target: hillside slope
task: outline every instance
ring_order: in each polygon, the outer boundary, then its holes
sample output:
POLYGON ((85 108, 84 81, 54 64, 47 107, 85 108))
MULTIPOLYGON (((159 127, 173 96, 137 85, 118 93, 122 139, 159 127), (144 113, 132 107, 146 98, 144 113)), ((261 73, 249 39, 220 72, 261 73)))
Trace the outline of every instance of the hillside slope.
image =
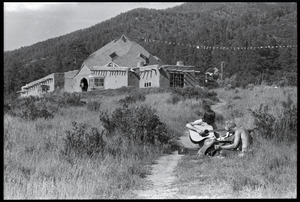
POLYGON ((163 43, 149 43, 141 38, 185 44, 202 44, 206 46, 222 46, 233 47, 240 46, 295 45, 297 40, 297 9, 295 3, 185 3, 185 4, 164 10, 147 9, 141 8, 132 10, 88 28, 76 31, 66 35, 54 38, 12 51, 4 51, 4 91, 6 95, 15 92, 23 85, 54 72, 61 72, 79 69, 82 63, 89 55, 123 34, 141 45, 152 54, 157 56, 167 64, 175 64, 179 59, 187 64, 197 66, 202 71, 212 67, 219 67, 221 61, 226 61, 225 77, 230 77, 235 74, 239 75, 238 85, 263 81, 274 82, 284 79, 288 80, 291 84, 296 84, 297 60, 296 48, 268 49, 249 51, 227 51, 204 49, 197 49, 184 46, 171 45, 163 43), (257 80, 258 75, 264 79, 257 80))

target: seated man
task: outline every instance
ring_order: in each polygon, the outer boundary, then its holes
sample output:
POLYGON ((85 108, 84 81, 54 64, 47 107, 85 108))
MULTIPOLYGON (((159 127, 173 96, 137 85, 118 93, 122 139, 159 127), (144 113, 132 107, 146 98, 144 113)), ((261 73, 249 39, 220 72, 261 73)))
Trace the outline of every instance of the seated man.
MULTIPOLYGON (((197 127, 194 126, 201 126, 201 125, 205 127, 207 125, 209 125, 213 128, 211 129, 216 129, 217 127, 215 123, 215 112, 210 109, 206 111, 203 117, 203 119, 199 119, 193 122, 186 124, 186 127, 192 130, 196 131, 200 134, 204 132, 197 127)), ((212 138, 208 138, 204 139, 198 143, 198 144, 200 148, 197 154, 198 156, 202 157, 206 155, 209 151, 209 148, 213 148, 211 149, 214 150, 213 144, 214 144, 216 136, 218 137, 218 134, 213 132, 214 133, 214 137, 212 138)))
POLYGON ((249 150, 249 146, 251 141, 251 137, 248 131, 249 130, 247 130, 243 128, 238 128, 234 122, 230 121, 226 123, 226 127, 225 128, 229 133, 230 134, 234 134, 231 136, 227 138, 229 139, 233 139, 233 143, 232 144, 220 145, 215 145, 215 149, 220 151, 220 155, 226 155, 232 152, 233 151, 240 150, 242 153, 239 155, 243 156, 243 154, 249 150))

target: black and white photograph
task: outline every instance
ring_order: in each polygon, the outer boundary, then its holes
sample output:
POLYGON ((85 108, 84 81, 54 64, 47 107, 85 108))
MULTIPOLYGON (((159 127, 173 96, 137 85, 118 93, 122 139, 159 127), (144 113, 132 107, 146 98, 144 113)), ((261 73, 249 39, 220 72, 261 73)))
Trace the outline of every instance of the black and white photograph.
POLYGON ((297 199, 297 2, 286 2, 3 2, 3 38, 4 50, 3 65, 3 200, 74 199, 120 199, 167 199, 297 199))

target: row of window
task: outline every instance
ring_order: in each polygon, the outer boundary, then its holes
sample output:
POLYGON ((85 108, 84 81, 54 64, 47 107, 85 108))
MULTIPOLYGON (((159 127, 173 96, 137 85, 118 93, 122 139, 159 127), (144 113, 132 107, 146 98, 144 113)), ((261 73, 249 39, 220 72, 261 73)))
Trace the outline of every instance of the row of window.
POLYGON ((151 82, 146 82, 148 83, 144 83, 144 87, 151 87, 151 82))
MULTIPOLYGON (((170 73, 170 87, 184 87, 184 74, 182 73, 170 73)), ((92 78, 94 79, 90 79, 90 85, 96 87, 103 87, 104 85, 104 78, 92 78)), ((146 82, 145 84, 144 82, 144 87, 151 87, 151 82, 146 82)))
POLYGON ((95 79, 90 79, 89 82, 91 86, 98 87, 103 87, 104 85, 104 78, 93 78, 95 79))

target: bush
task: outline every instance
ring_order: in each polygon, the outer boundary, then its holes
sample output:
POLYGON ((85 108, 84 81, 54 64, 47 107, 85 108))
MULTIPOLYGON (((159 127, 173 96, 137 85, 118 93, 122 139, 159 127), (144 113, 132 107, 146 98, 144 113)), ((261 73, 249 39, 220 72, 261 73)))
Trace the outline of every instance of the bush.
POLYGON ((12 108, 12 106, 11 101, 7 100, 4 100, 4 104, 3 109, 4 107, 4 112, 5 114, 11 112, 12 108))
POLYGON ((261 134, 268 139, 274 139, 278 141, 294 141, 297 137, 297 107, 295 104, 294 105, 289 95, 287 102, 282 102, 283 109, 280 115, 276 117, 269 112, 270 109, 269 106, 261 104, 258 110, 248 109, 250 113, 254 118, 254 123, 262 132, 261 134))
POLYGON ((103 127, 107 130, 108 133, 110 133, 114 131, 116 127, 116 124, 108 114, 107 112, 100 112, 100 117, 99 117, 101 122, 102 122, 103 127))
POLYGON ((172 95, 169 99, 168 98, 166 102, 169 104, 170 104, 170 103, 174 105, 175 104, 179 102, 181 99, 182 101, 182 97, 178 95, 172 95))
POLYGON ((88 105, 86 105, 88 110, 93 111, 98 111, 100 108, 101 104, 99 102, 95 101, 91 101, 86 104, 88 105))
POLYGON ((255 84, 251 83, 247 85, 246 88, 246 89, 253 90, 254 89, 254 85, 255 84))
POLYGON ((50 110, 46 103, 45 99, 39 98, 40 97, 28 96, 30 97, 19 98, 14 101, 11 101, 7 100, 4 105, 5 113, 7 113, 13 116, 17 116, 29 120, 35 120, 39 118, 46 118, 44 119, 53 118, 54 116, 54 111, 50 110))
POLYGON ((38 118, 46 118, 44 119, 52 118, 55 116, 49 111, 48 110, 44 104, 41 108, 39 108, 32 103, 33 104, 29 104, 26 108, 22 110, 21 114, 21 118, 24 118, 28 120, 36 120, 38 118))
POLYGON ((58 101, 60 107, 64 107, 77 106, 81 106, 85 105, 81 102, 81 96, 79 95, 77 95, 73 93, 68 93, 64 92, 62 95, 62 96, 58 101))
POLYGON ((120 104, 124 105, 128 105, 134 103, 136 103, 138 101, 145 101, 146 97, 145 94, 138 90, 133 90, 123 99, 121 99, 117 102, 120 104))
POLYGON ((243 99, 239 96, 237 95, 232 98, 233 100, 238 99, 243 99))
POLYGON ((66 136, 63 140, 64 142, 64 148, 61 152, 66 156, 69 157, 73 154, 80 157, 85 156, 91 157, 97 154, 101 154, 102 155, 105 148, 105 142, 103 138, 104 131, 99 132, 97 128, 88 126, 90 125, 80 124, 74 121, 73 123, 72 121, 72 130, 65 130, 66 136))
POLYGON ((155 144, 159 143, 163 144, 167 144, 170 139, 171 139, 171 135, 168 133, 166 125, 160 121, 159 117, 156 114, 155 110, 150 107, 146 105, 141 105, 143 106, 129 108, 125 106, 118 108, 112 113, 110 118, 105 111, 100 114, 100 119, 103 123, 104 128, 111 132, 118 130, 122 132, 129 139, 135 142, 143 144, 155 144))

